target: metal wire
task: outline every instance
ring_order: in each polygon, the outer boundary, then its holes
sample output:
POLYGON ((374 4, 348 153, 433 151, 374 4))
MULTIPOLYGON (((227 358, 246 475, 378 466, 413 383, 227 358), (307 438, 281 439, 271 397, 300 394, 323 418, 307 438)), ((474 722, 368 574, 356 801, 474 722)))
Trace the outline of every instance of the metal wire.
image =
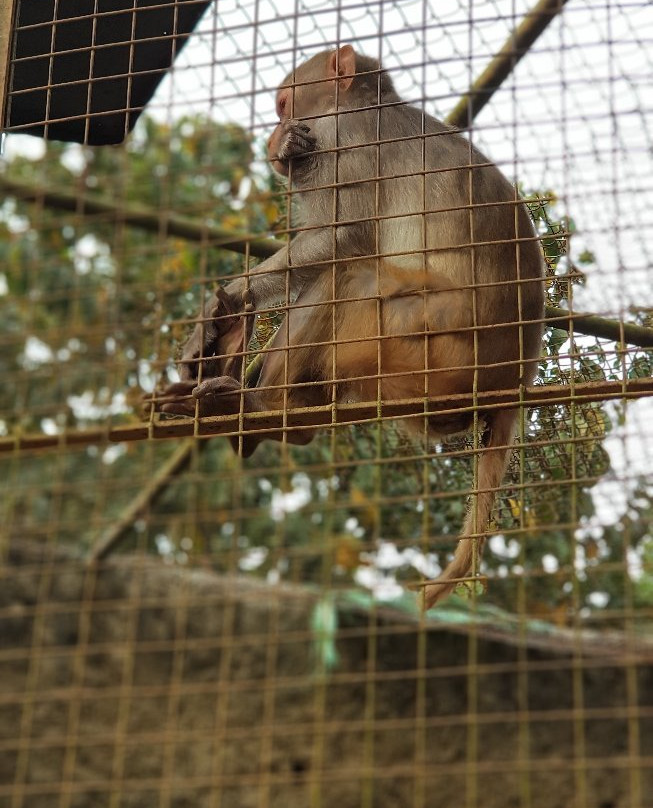
MULTIPOLYGON (((0 115, 7 136, 0 162, 0 489, 0 806, 15 808, 295 806, 467 806, 537 808, 645 808, 653 805, 653 643, 653 500, 651 408, 653 362, 651 109, 648 102, 653 16, 646 2, 361 0, 227 1, 0 2, 0 115), (273 101, 278 83, 309 56, 347 44, 382 61, 403 100, 385 103, 376 68, 376 136, 360 147, 339 141, 315 156, 333 162, 334 176, 310 189, 328 198, 330 221, 316 226, 294 216, 302 195, 272 178, 264 143, 276 123, 273 101), (328 278, 329 291, 317 302, 291 295, 292 245, 284 299, 257 309, 253 339, 229 350, 238 369, 237 405, 219 415, 172 417, 155 412, 181 370, 180 349, 192 327, 228 329, 234 315, 200 310, 217 285, 240 279, 251 289, 258 261, 329 226, 331 252, 313 268, 328 278), (502 328, 478 322, 479 301, 506 283, 463 278, 454 291, 471 295, 469 325, 429 323, 427 281, 386 291, 388 266, 405 262, 428 272, 428 259, 466 250, 475 269, 484 249, 514 244, 518 314, 510 324, 521 347, 513 358, 480 359, 502 328), (536 383, 485 390, 483 372, 525 366, 525 297, 532 282, 521 267, 523 246, 539 241, 546 261, 544 336, 536 383), (474 523, 468 540, 488 542, 454 595, 430 613, 420 611, 419 594, 452 555, 466 510, 490 490, 498 495, 490 526, 474 523), (374 247, 355 257, 338 252, 343 196, 362 184, 342 171, 357 150, 376 155, 371 209, 345 223, 370 228, 374 247), (520 410, 513 456, 501 486, 484 485, 477 468, 489 454, 486 425, 494 413, 520 410), (403 329, 419 356, 393 365, 386 359, 398 337, 383 327, 388 306, 399 299, 422 306, 423 322, 403 329), (451 132, 427 132, 426 114, 454 123, 471 144, 464 165, 430 166, 427 150, 446 145, 451 132), (475 342, 473 361, 431 366, 428 341, 444 336, 475 342), (515 187, 514 197, 494 204, 474 198, 477 177, 496 164, 515 187), (421 187, 421 210, 393 214, 384 209, 382 185, 406 181, 421 187), (390 137, 381 127, 381 113, 408 104, 423 113, 419 133, 390 137), (429 248, 428 228, 455 217, 468 220, 468 236, 450 247, 429 248), (410 227, 418 216, 422 241, 413 250, 384 248, 383 227, 410 227), (513 209, 514 236, 477 237, 478 217, 513 209), (428 189, 456 172, 467 189, 463 203, 430 202, 428 189), (382 155, 416 144, 422 157, 417 170, 387 171, 382 155), (476 379, 465 394, 438 393, 436 382, 455 370, 476 379), (374 322, 369 336, 342 334, 342 311, 374 322), (342 273, 373 273, 376 289, 341 288, 342 273), (463 418, 472 430, 437 442, 433 430, 463 418), (293 323, 302 318, 326 325, 295 345, 293 323), (374 359, 343 371, 342 355, 355 351, 374 359), (522 198, 527 202, 537 237, 520 229, 522 198), (252 413, 252 393, 281 404, 252 413), (265 371, 276 360, 283 371, 271 382, 265 371), (314 372, 321 354, 329 376, 314 372), (251 459, 240 456, 264 436, 251 459)), ((294 97, 320 87, 294 80, 294 97)))

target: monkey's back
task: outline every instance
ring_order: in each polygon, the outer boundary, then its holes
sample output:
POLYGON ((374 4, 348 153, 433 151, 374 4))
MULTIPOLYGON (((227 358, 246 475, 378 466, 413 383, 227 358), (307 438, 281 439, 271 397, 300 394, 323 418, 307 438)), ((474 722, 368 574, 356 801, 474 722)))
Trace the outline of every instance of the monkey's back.
MULTIPOLYGON (((389 107, 382 112, 381 141, 401 131, 403 140, 380 148, 393 149, 401 155, 401 172, 382 182, 383 216, 391 216, 387 245, 382 242, 382 254, 392 253, 403 240, 406 262, 426 267, 431 276, 444 279, 457 291, 460 305, 453 308, 448 300, 438 300, 437 293, 429 297, 429 328, 449 328, 455 332, 456 354, 478 368, 478 389, 496 389, 531 382, 536 370, 536 361, 520 365, 520 360, 537 360, 540 351, 544 300, 542 251, 530 217, 516 190, 496 166, 459 133, 412 107, 389 107), (395 177, 400 173, 411 180, 395 177)), ((447 341, 442 357, 434 346, 434 360, 446 367, 451 361, 451 341, 447 341)), ((381 166, 392 164, 381 156, 381 166)))
POLYGON ((432 332, 448 332, 450 339, 431 338, 430 364, 434 368, 449 369, 452 361, 471 369, 456 376, 461 393, 474 382, 480 390, 508 388, 533 380, 541 342, 543 307, 543 262, 537 237, 527 211, 514 188, 497 167, 460 134, 410 105, 389 102, 376 109, 371 105, 309 121, 323 150, 302 191, 312 198, 310 225, 321 225, 331 234, 336 214, 335 258, 366 255, 406 272, 407 286, 411 285, 411 273, 427 272, 432 291, 428 298, 425 328, 432 332))

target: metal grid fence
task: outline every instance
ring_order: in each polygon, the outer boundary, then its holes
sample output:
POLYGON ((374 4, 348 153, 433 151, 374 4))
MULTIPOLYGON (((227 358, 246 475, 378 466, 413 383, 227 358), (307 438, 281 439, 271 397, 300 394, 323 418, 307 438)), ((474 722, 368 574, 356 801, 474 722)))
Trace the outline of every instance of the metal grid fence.
MULTIPOLYGON (((653 390, 651 112, 646 92, 653 44, 653 16, 647 2, 391 0, 341 2, 78 0, 0 2, 0 98, 5 122, 0 167, 0 351, 4 382, 0 395, 2 520, 0 610, 0 807, 81 806, 509 806, 555 808, 642 808, 653 805, 653 564, 650 399, 653 390), (221 319, 198 313, 220 283, 251 282, 257 266, 309 228, 295 214, 297 192, 272 173, 265 142, 277 123, 275 92, 284 77, 311 56, 346 44, 382 62, 404 103, 457 127, 512 183, 514 217, 525 203, 543 253, 542 349, 534 382, 483 389, 480 344, 494 337, 474 322, 473 386, 463 392, 433 392, 430 373, 405 355, 396 377, 424 379, 424 395, 389 395, 385 362, 349 378, 374 395, 339 394, 338 353, 351 347, 362 364, 364 339, 341 334, 336 313, 303 344, 303 375, 293 376, 298 346, 274 342, 307 302, 289 295, 237 322, 253 327, 252 340, 235 346, 238 406, 203 412, 195 402, 183 417, 159 412, 165 392, 185 374, 180 347, 198 322, 203 338, 221 319), (487 449, 484 421, 504 409, 518 408, 514 448, 489 524, 473 526, 487 548, 456 593, 428 613, 420 608, 418 593, 446 567, 467 509, 485 493, 478 466, 487 449), (284 369, 280 406, 252 412, 245 403, 277 353, 284 369), (436 442, 428 426, 464 416, 472 430, 436 442), (331 350, 327 385, 310 363, 325 346, 331 350), (265 437, 251 457, 243 450, 265 437)), ((388 264, 428 260, 437 250, 368 251, 378 291, 366 296, 354 284, 338 299, 337 278, 357 270, 334 237, 326 270, 334 294, 315 308, 383 311, 388 264)), ((450 222, 459 211, 443 202, 434 211, 423 192, 419 221, 450 222)), ((377 159, 410 146, 378 126, 377 159)), ((393 179, 427 187, 440 170, 424 165, 393 179)), ((347 176, 323 188, 333 200, 333 233, 347 176)), ((380 315, 371 341, 380 358, 390 340, 380 315)), ((380 234, 388 220, 378 203, 365 218, 380 234)), ((482 207, 470 197, 463 208, 472 222, 482 207)), ((521 348, 528 318, 514 322, 521 348)), ((474 302, 492 284, 471 284, 474 302)), ((470 236, 471 255, 485 247, 470 236)), ((347 147, 332 151, 336 167, 347 147)))

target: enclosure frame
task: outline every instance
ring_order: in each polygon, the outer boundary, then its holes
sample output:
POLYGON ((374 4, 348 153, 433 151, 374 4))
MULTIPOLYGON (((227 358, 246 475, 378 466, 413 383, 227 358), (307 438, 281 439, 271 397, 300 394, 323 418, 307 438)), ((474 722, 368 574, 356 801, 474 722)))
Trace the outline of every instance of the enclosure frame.
POLYGON ((6 100, 9 77, 11 53, 11 45, 13 37, 13 22, 15 7, 15 0, 0 0, 0 134, 4 126, 6 110, 6 100))
MULTIPOLYGON (((372 807, 375 791, 404 776, 415 778, 410 805, 421 808, 444 798, 429 785, 440 777, 463 782, 458 802, 474 807, 483 803, 483 778, 514 776, 518 805, 528 808, 538 804, 537 784, 562 773, 572 781, 580 806, 588 806, 589 780, 598 766, 624 781, 622 793, 640 808, 647 806, 643 783, 653 775, 653 760, 643 732, 653 719, 646 686, 653 681, 653 643, 635 629, 636 612, 624 562, 624 591, 631 598, 615 618, 615 632, 586 631, 576 614, 564 627, 533 618, 524 604, 531 573, 507 573, 517 581, 513 615, 486 610, 477 569, 468 579, 468 605, 424 613, 414 595, 424 581, 403 581, 410 607, 351 597, 352 590, 340 590, 325 566, 320 582, 271 584, 216 570, 168 566, 140 541, 135 526, 156 512, 160 497, 176 480, 193 485, 210 438, 262 433, 280 441, 286 458, 289 432, 324 428, 330 438, 343 426, 378 424, 386 419, 519 408, 522 420, 516 451, 525 456, 528 409, 558 405, 571 410, 572 437, 545 435, 543 441, 577 444, 574 409, 590 402, 624 403, 653 396, 653 376, 630 378, 618 373, 607 380, 538 385, 459 396, 333 404, 250 414, 147 419, 116 423, 110 414, 92 426, 51 433, 17 430, 0 435, 0 458, 19 465, 24 454, 56 459, 81 448, 120 445, 157 454, 161 440, 176 443, 166 462, 150 467, 109 522, 102 523, 83 553, 60 548, 55 526, 42 546, 7 542, 6 589, 20 600, 22 583, 33 580, 40 595, 21 612, 0 606, 0 618, 35 623, 31 649, 12 648, 5 658, 29 662, 28 686, 15 699, 26 705, 16 745, 20 765, 14 792, 0 784, 0 793, 22 808, 39 789, 60 788, 60 808, 70 808, 79 793, 92 792, 75 774, 76 759, 83 756, 85 709, 96 685, 94 659, 106 651, 107 669, 118 658, 121 673, 102 705, 117 694, 116 727, 108 741, 114 769, 97 787, 106 790, 114 807, 139 786, 126 775, 133 740, 163 750, 164 767, 144 782, 170 807, 178 790, 190 801, 194 788, 213 789, 210 805, 230 801, 223 793, 237 785, 237 775, 222 770, 221 750, 210 772, 176 769, 176 756, 187 745, 221 744, 248 737, 249 726, 228 723, 230 699, 260 698, 260 708, 252 723, 252 760, 260 753, 261 772, 242 776, 258 793, 257 806, 274 805, 274 787, 307 781, 313 806, 326 805, 329 780, 356 776, 330 758, 327 744, 334 727, 361 733, 361 806, 372 807), (51 689, 65 706, 67 727, 44 741, 31 730, 39 699, 51 698, 48 684, 30 688, 58 655, 71 662, 72 684, 51 689), (64 746, 64 774, 52 783, 33 783, 26 774, 30 755, 54 748, 59 739, 64 746), (374 755, 382 732, 414 736, 414 752, 396 768, 374 755), (285 729, 289 737, 306 731, 305 755, 290 772, 268 766, 285 729), (129 737, 131 698, 145 712, 147 699, 164 701, 163 722, 142 739, 138 727, 129 737), (589 749, 592 721, 613 722, 622 747, 601 760, 589 749), (213 733, 176 720, 205 694, 215 696, 213 733), (428 732, 465 736, 457 756, 433 766, 428 732), (358 689, 362 713, 330 714, 330 696, 340 688, 358 689), (512 756, 495 762, 483 734, 503 724, 512 756), (570 739, 556 757, 543 750, 537 732, 546 737, 547 725, 564 727, 570 739), (502 675, 513 690, 495 716, 484 686, 502 675), (450 678, 466 706, 449 715, 438 713, 438 701, 450 678), (306 645, 303 673, 283 669, 283 643, 306 645), (293 691, 306 687, 314 712, 294 727, 293 691), (244 667, 229 678, 239 652, 262 658, 260 680, 244 667), (335 637, 351 655, 351 669, 327 661, 335 637), (94 647, 96 622, 110 624, 114 607, 118 620, 99 651, 94 647), (400 706, 406 690, 409 716, 382 710, 385 687, 400 706), (391 659, 386 670, 381 649, 395 638, 409 662, 391 659), (549 677, 566 689, 559 703, 536 690, 549 677), (69 617, 79 631, 71 642, 65 632, 69 617), (604 702, 592 702, 600 683, 608 693, 604 702), (157 656, 170 678, 157 680, 157 656), (138 681, 139 660, 152 681, 138 681), (116 552, 132 532, 129 554, 116 552), (241 637, 233 628, 238 623, 246 627, 241 637)), ((0 173, 0 192, 38 209, 86 216, 194 246, 242 254, 243 262, 272 255, 286 243, 189 217, 171 206, 147 207, 105 197, 16 181, 0 173)), ((446 120, 464 131, 473 130, 474 118, 568 0, 537 0, 454 106, 446 120)), ((542 326, 614 341, 610 353, 625 362, 630 346, 653 349, 653 328, 589 313, 575 310, 547 305, 542 326)), ((17 2, 0 0, 0 116, 6 107, 12 22, 17 2)), ((514 531, 505 534, 524 549, 530 539, 523 512, 526 488, 539 486, 521 462, 514 531)), ((582 485, 573 456, 559 484, 575 490, 582 485)), ((237 457, 232 468, 213 470, 214 476, 247 478, 247 469, 237 457)), ((484 450, 475 436, 473 450, 451 452, 479 456, 484 450)), ((231 493, 234 511, 248 508, 231 493)), ((0 735, 0 751, 13 748, 10 741, 0 735)), ((563 525, 573 547, 572 521, 563 525)), ((420 545, 430 537, 426 518, 420 545)), ((425 480, 429 455, 420 457, 425 480)), ((339 470, 333 456, 323 466, 339 470)), ((429 481, 424 496, 438 492, 429 481)), ((475 471, 471 498, 479 488, 475 471)), ((371 460, 381 470, 381 453, 371 460)), ((630 539, 624 529, 624 557, 630 539)), ((177 512, 182 529, 186 511, 177 512)), ((568 580, 578 584, 573 568, 568 580)))

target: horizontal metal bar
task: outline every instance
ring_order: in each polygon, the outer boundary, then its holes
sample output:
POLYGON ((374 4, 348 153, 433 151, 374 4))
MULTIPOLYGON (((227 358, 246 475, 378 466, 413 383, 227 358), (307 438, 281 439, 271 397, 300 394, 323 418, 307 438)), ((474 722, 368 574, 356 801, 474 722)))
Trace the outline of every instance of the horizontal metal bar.
POLYGON ((629 380, 590 382, 573 385, 542 385, 529 387, 521 391, 516 389, 466 395, 447 396, 435 399, 410 399, 397 401, 352 403, 293 409, 282 412, 247 413, 198 419, 179 418, 85 430, 72 430, 56 435, 25 433, 0 439, 0 454, 22 451, 72 448, 105 442, 132 442, 151 439, 163 440, 189 437, 208 438, 222 435, 257 434, 279 440, 286 433, 316 430, 335 425, 348 425, 377 422, 382 419, 400 419, 449 414, 475 410, 481 412, 519 407, 532 407, 622 399, 636 399, 653 395, 653 377, 629 380))

